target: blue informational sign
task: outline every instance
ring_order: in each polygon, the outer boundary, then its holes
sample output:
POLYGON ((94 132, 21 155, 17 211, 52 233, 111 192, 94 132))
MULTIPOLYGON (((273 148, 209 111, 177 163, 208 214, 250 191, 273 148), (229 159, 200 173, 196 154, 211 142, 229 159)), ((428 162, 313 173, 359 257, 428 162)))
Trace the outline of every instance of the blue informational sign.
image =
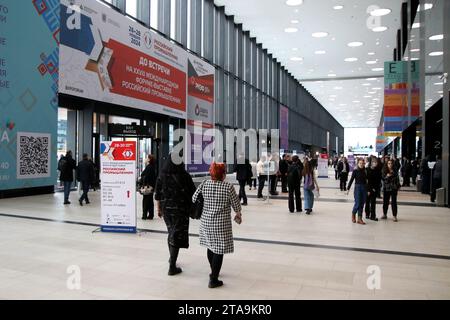
POLYGON ((0 0, 0 190, 5 190, 47 186, 51 186, 55 184, 57 172, 57 112, 58 108, 57 97, 58 65, 59 0, 34 1, 0 0))

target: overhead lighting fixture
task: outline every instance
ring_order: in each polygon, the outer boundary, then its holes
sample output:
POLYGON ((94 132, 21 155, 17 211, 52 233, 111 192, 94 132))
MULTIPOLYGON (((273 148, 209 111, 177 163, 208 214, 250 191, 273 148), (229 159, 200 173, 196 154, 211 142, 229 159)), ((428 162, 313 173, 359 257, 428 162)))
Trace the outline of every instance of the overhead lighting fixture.
POLYGON ((415 29, 420 28, 420 23, 413 23, 412 28, 415 29))
POLYGON ((298 51, 298 48, 292 48, 293 51, 298 51))
POLYGON ((333 88, 335 89, 333 90, 342 90, 343 88, 338 86, 333 88))
POLYGON ((317 50, 319 51, 315 51, 316 56, 317 55, 321 55, 326 54, 326 51, 322 50, 317 50))
POLYGON ((375 60, 371 60, 373 61, 367 61, 366 64, 370 65, 375 64, 379 61, 375 60))
POLYGON ((382 88, 380 87, 376 87, 372 88, 372 90, 382 90, 382 88))
POLYGON ((365 95, 367 96, 364 96, 364 98, 371 98, 373 97, 369 95, 365 95))
POLYGON ((369 86, 372 84, 368 83, 363 83, 362 86, 369 86))
POLYGON ((371 56, 375 55, 375 52, 370 52, 367 54, 371 56))
POLYGON ((368 78, 365 80, 370 81, 375 81, 378 79, 376 78, 368 78))
POLYGON ((437 51, 429 53, 429 56, 442 56, 443 54, 443 52, 441 51, 437 51))
POLYGON ((333 73, 331 73, 327 75, 329 76, 327 77, 336 77, 337 75, 333 73))
POLYGON ((299 22, 299 20, 291 20, 291 23, 294 24, 298 24, 299 22))
POLYGON ((348 62, 353 62, 358 61, 358 58, 354 57, 350 57, 352 58, 347 58, 343 61, 348 62))
POLYGON ((420 52, 420 49, 411 49, 411 52, 420 52))
POLYGON ((287 33, 293 33, 298 32, 298 28, 292 27, 288 27, 290 28, 286 28, 283 30, 287 33))
POLYGON ((376 72, 383 71, 384 71, 384 68, 373 68, 372 71, 376 72))
POLYGON ((298 62, 299 61, 303 61, 303 58, 301 57, 291 57, 290 60, 293 61, 298 62))
POLYGON ((342 5, 337 5, 332 8, 335 10, 341 10, 345 7, 342 5))
POLYGON ((376 9, 370 12, 370 15, 378 17, 387 15, 391 13, 392 11, 391 9, 385 8, 379 8, 381 9, 376 9))
POLYGON ((351 47, 358 47, 363 45, 363 42, 355 41, 357 42, 352 42, 348 43, 348 46, 351 47))
POLYGON ((291 6, 298 6, 303 4, 303 0, 287 0, 286 3, 286 5, 291 6))
POLYGON ((443 40, 444 36, 443 34, 437 34, 439 35, 434 35, 429 37, 429 40, 435 41, 438 40, 443 40))
POLYGON ((314 32, 316 33, 312 33, 312 37, 319 38, 327 37, 329 34, 326 32, 314 32))
POLYGON ((441 82, 437 82, 439 83, 434 83, 434 85, 439 86, 443 85, 445 83, 441 82))
POLYGON ((387 30, 388 28, 389 27, 381 26, 380 27, 376 27, 371 30, 374 32, 383 32, 387 30))
POLYGON ((357 100, 355 100, 351 102, 355 103, 359 103, 361 102, 357 100))

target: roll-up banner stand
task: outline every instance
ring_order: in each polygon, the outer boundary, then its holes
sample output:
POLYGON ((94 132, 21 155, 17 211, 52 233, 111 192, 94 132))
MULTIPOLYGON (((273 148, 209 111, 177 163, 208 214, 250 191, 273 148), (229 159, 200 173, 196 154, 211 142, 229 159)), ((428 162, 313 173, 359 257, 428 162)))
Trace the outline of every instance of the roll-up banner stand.
POLYGON ((319 157, 318 162, 318 174, 319 178, 328 178, 328 156, 323 154, 319 157))
POLYGON ((101 181, 102 185, 101 192, 101 232, 133 233, 137 233, 136 198, 136 142, 101 142, 101 181))

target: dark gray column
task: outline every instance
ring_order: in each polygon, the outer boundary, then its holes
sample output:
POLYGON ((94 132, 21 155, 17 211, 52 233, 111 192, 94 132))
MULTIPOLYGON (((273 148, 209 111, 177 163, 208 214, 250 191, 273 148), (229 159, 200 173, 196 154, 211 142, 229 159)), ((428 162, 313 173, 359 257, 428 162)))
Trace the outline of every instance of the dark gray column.
POLYGON ((67 150, 71 150, 74 156, 76 156, 77 148, 76 150, 77 144, 77 111, 75 110, 68 110, 67 113, 67 134, 66 136, 67 150))
POLYGON ((171 1, 169 0, 158 0, 158 30, 168 36, 170 36, 171 18, 171 1))
POLYGON ((148 26, 150 26, 150 1, 152 0, 137 0, 137 19, 144 23, 148 26))
POLYGON ((444 1, 444 12, 443 16, 444 22, 444 55, 443 60, 444 66, 444 74, 447 74, 447 78, 444 82, 443 95, 444 93, 443 102, 443 142, 442 155, 443 167, 442 178, 443 188, 445 188, 447 193, 446 201, 446 205, 450 204, 449 198, 450 196, 449 187, 450 185, 449 180, 450 171, 449 164, 450 166, 449 154, 450 142, 449 144, 450 127, 449 123, 450 119, 450 114, 449 110, 450 104, 450 85, 448 77, 450 74, 450 1, 444 1))
POLYGON ((81 160, 83 154, 86 153, 91 156, 92 150, 92 143, 93 121, 93 104, 89 104, 83 108, 85 109, 79 111, 78 124, 78 160, 81 160))
POLYGON ((201 53, 201 26, 202 28, 201 21, 201 10, 202 0, 191 0, 190 17, 190 49, 195 52, 199 54, 201 53))
POLYGON ((126 6, 125 2, 127 1, 124 0, 112 0, 112 4, 118 8, 123 12, 126 12, 126 6))
MULTIPOLYGON (((214 49, 214 4, 213 0, 204 0, 203 19, 203 34, 204 32, 203 39, 204 39, 203 44, 203 56, 210 61, 213 61, 214 49)), ((177 0, 184 2, 187 0, 177 0)))

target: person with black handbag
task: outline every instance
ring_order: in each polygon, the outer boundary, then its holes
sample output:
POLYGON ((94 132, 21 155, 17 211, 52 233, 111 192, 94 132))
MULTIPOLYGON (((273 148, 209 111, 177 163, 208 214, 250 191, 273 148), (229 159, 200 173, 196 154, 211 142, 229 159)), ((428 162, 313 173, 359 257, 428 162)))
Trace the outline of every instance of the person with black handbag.
POLYGON ((184 163, 175 164, 170 154, 156 182, 155 194, 158 216, 164 219, 168 232, 168 244, 170 256, 168 276, 173 276, 182 272, 182 269, 176 266, 176 264, 180 248, 189 249, 189 220, 192 207, 192 196, 195 191, 195 186, 192 178, 186 170, 184 163))
POLYGON ((153 198, 156 181, 155 164, 155 159, 153 155, 149 155, 145 162, 146 166, 145 170, 142 172, 141 177, 140 193, 143 195, 143 201, 142 206, 143 210, 142 219, 147 221, 147 219, 152 220, 154 219, 154 203, 153 198))
POLYGON ((226 181, 226 167, 224 163, 213 163, 210 168, 211 180, 207 180, 203 182, 192 197, 192 202, 196 202, 201 195, 204 200, 203 210, 200 221, 200 245, 207 248, 207 255, 211 271, 208 288, 216 288, 222 286, 223 282, 218 279, 222 265, 224 254, 229 254, 234 252, 234 245, 232 229, 231 208, 237 213, 234 220, 238 224, 242 223, 241 206, 239 198, 232 184, 226 181))

